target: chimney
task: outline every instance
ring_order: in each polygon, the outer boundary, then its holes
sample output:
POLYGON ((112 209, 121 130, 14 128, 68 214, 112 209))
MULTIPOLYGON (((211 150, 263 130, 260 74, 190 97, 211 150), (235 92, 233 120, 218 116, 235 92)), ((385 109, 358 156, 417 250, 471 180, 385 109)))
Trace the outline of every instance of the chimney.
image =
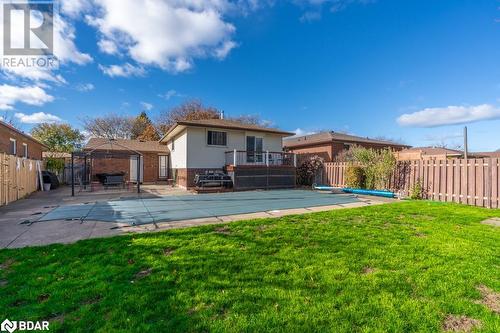
POLYGON ((222 109, 220 112, 220 119, 224 119, 224 112, 222 109))

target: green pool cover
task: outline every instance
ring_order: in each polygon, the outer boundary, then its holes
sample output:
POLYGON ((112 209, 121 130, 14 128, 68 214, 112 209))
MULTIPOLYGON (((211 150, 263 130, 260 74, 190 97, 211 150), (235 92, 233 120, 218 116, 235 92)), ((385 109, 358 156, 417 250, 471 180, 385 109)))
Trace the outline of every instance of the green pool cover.
POLYGON ((168 196, 153 198, 138 198, 64 206, 58 207, 41 217, 37 222, 55 220, 92 220, 122 223, 136 225, 211 217, 260 212, 277 210, 341 204, 357 202, 357 198, 353 195, 325 193, 303 190, 275 190, 269 191, 234 192, 229 193, 211 194, 168 196))

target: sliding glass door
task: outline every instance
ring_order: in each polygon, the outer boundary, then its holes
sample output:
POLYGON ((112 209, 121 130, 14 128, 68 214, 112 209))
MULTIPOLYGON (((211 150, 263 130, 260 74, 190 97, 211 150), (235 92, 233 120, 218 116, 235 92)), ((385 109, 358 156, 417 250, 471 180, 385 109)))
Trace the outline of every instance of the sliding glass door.
POLYGON ((248 163, 263 163, 263 138, 261 138, 253 136, 247 136, 246 139, 247 162, 248 163))

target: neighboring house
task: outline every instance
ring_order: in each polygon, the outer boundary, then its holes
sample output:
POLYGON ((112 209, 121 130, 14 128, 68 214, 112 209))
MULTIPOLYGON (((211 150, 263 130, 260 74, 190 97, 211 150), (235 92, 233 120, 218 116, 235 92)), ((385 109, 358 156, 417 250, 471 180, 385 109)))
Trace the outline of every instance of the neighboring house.
POLYGON ((255 125, 250 125, 223 119, 209 119, 207 120, 198 120, 180 121, 173 125, 161 139, 159 143, 166 144, 170 153, 170 165, 171 173, 177 184, 182 187, 194 187, 194 179, 196 174, 212 171, 226 170, 232 177, 236 189, 251 188, 293 187, 295 183, 295 170, 293 156, 283 152, 283 138, 293 135, 293 133, 255 125), (268 176, 271 168, 274 178, 268 176))
POLYGON ((460 158, 464 155, 462 151, 445 148, 437 147, 415 147, 403 150, 396 153, 396 158, 399 160, 441 160, 451 158, 460 158))
POLYGON ((500 158, 500 151, 496 151, 492 152, 476 152, 469 154, 472 155, 472 158, 500 158))
POLYGON ((284 140, 284 146, 286 150, 297 154, 302 157, 317 155, 321 157, 327 162, 333 161, 338 154, 354 146, 359 146, 367 148, 380 149, 388 148, 397 151, 410 147, 410 146, 389 141, 373 139, 329 131, 304 136, 288 138, 284 140))
POLYGON ((166 146, 156 141, 145 141, 120 139, 112 140, 101 138, 91 138, 82 150, 89 154, 89 165, 92 178, 95 181, 95 175, 102 173, 112 173, 121 172, 125 173, 125 180, 133 182, 137 181, 137 156, 141 153, 141 182, 152 183, 169 179, 168 168, 168 158, 169 152, 166 146), (109 154, 108 158, 105 154, 109 154))
POLYGON ((43 144, 29 135, 0 120, 0 152, 2 152, 19 157, 32 159, 35 160, 42 160, 42 152, 48 148, 43 144))

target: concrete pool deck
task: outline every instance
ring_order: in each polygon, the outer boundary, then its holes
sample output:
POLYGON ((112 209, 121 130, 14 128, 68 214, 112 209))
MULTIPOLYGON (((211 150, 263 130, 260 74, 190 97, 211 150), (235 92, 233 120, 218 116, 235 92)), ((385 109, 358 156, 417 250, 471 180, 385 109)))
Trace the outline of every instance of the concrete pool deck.
MULTIPOLYGON (((47 193, 36 193, 28 198, 0 208, 0 248, 13 248, 45 245, 57 243, 70 243, 85 239, 114 236, 123 234, 149 232, 211 224, 217 224, 256 218, 269 218, 339 209, 381 204, 394 201, 382 198, 360 196, 353 198, 343 194, 337 194, 331 204, 323 197, 302 201, 301 197, 307 198, 309 193, 302 193, 297 190, 288 190, 289 198, 299 199, 294 203, 288 204, 278 199, 275 203, 261 204, 279 193, 273 191, 253 192, 239 192, 211 195, 206 194, 193 196, 175 189, 171 192, 153 195, 147 193, 140 196, 130 195, 124 198, 116 195, 79 197, 73 198, 69 197, 67 187, 47 193), (116 211, 109 211, 109 207, 124 206, 133 206, 126 204, 134 203, 136 207, 143 201, 153 204, 168 205, 179 207, 174 215, 168 215, 172 209, 167 208, 168 212, 159 211, 157 220, 146 219, 141 223, 134 225, 130 212, 118 212, 126 218, 110 219, 106 221, 98 221, 88 214, 82 220, 79 212, 71 207, 90 205, 104 205, 105 209, 94 217, 101 220, 105 214, 116 213, 116 211), (235 208, 227 209, 229 200, 247 201, 252 198, 257 201, 246 210, 240 204, 235 208), (190 202, 199 205, 200 201, 209 203, 206 210, 193 214, 187 214, 192 207, 190 202), (51 213, 59 210, 74 211, 72 215, 61 215, 53 214, 54 219, 49 218, 51 213)), ((153 217, 157 216, 153 210, 153 217)))

